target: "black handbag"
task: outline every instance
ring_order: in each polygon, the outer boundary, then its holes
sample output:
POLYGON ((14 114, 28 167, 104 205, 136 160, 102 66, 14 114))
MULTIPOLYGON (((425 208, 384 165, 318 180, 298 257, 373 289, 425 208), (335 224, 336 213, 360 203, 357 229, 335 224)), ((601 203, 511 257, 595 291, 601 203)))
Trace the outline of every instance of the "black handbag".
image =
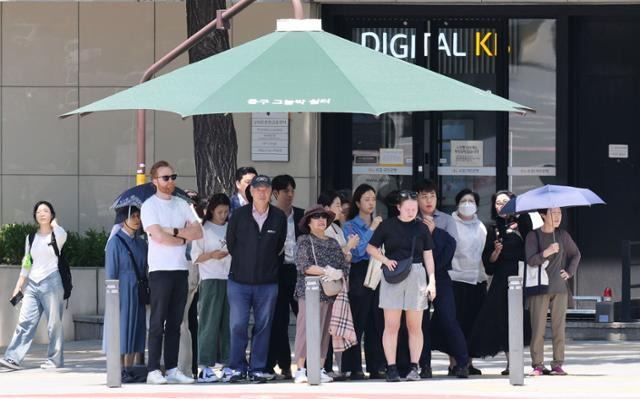
POLYGON ((144 305, 150 305, 150 292, 149 283, 148 279, 146 275, 146 268, 143 275, 138 268, 135 258, 130 248, 124 239, 116 234, 116 236, 122 243, 125 247, 133 264, 133 268, 137 278, 138 288, 138 294, 140 303, 144 305))
POLYGON ((396 267, 392 271, 387 267, 383 267, 383 274, 385 279, 388 283, 395 284, 399 283, 403 281, 407 278, 410 273, 412 267, 413 261, 413 257, 415 246, 416 236, 414 236, 412 240, 411 255, 407 258, 397 261, 396 267))

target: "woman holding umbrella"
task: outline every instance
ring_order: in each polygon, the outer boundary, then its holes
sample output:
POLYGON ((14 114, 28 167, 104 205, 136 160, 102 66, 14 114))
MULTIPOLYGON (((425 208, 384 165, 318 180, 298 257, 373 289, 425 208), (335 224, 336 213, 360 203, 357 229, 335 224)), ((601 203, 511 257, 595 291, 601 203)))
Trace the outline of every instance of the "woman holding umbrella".
POLYGON ((146 329, 146 314, 145 305, 140 299, 140 288, 139 281, 147 278, 147 244, 137 233, 141 225, 139 208, 132 206, 127 206, 116 210, 115 224, 121 228, 108 240, 105 256, 105 267, 106 279, 119 279, 120 317, 120 347, 123 382, 138 382, 131 368, 137 363, 141 363, 145 349, 146 329))
MULTIPOLYGON (((469 341, 469 355, 476 358, 489 356, 493 357, 502 352, 508 353, 508 277, 518 275, 518 263, 525 260, 525 248, 524 241, 531 228, 531 221, 528 214, 504 216, 499 214, 503 206, 516 195, 504 189, 495 193, 492 197, 492 222, 487 225, 487 238, 482 256, 486 273, 492 277, 491 284, 482 307, 475 322, 469 341)), ((524 331, 524 341, 526 346, 530 338, 530 324, 525 320, 524 331)), ((507 363, 507 368, 500 374, 509 375, 509 368, 507 363)))
POLYGON ((532 335, 530 349, 533 370, 529 374, 536 377, 543 374, 562 375, 567 374, 563 369, 565 346, 565 318, 570 290, 566 281, 576 274, 581 256, 580 252, 568 232, 559 228, 562 218, 561 207, 542 209, 538 211, 542 217, 544 224, 539 230, 533 231, 527 235, 525 244, 527 267, 542 265, 542 273, 546 273, 548 277, 548 285, 541 293, 527 298, 527 305, 530 312, 532 335), (543 360, 544 350, 544 334, 546 326, 547 312, 551 308, 553 359, 550 371, 544 368, 543 360))

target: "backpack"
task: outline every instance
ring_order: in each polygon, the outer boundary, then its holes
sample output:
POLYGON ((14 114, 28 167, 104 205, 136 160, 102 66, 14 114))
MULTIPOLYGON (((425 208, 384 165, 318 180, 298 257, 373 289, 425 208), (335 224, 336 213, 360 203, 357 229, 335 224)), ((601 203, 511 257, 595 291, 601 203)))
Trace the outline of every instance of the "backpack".
MULTIPOLYGON (((50 244, 53 248, 54 252, 58 259, 58 270, 62 281, 64 292, 63 299, 66 300, 70 297, 73 286, 72 283, 72 277, 68 260, 64 246, 62 251, 59 250, 55 236, 54 232, 52 230, 51 235, 51 244, 50 244)), ((29 243, 29 254, 35 237, 35 233, 31 233, 28 237, 29 243)), ((67 302, 67 308, 68 306, 68 300, 67 302)))

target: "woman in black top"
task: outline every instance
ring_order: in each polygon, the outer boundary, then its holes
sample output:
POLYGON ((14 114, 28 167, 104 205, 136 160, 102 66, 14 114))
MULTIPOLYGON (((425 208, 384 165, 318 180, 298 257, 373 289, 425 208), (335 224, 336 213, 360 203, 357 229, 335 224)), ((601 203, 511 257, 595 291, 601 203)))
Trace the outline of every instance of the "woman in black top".
POLYGON ((399 215, 383 221, 374 233, 367 247, 369 255, 380 261, 390 270, 394 270, 400 261, 411 258, 412 262, 410 273, 404 280, 396 283, 389 283, 383 277, 380 288, 380 306, 384 311, 385 326, 383 337, 383 346, 388 365, 387 372, 387 381, 393 382, 400 381, 398 370, 396 366, 396 355, 398 332, 403 310, 406 315, 407 328, 409 332, 409 342, 411 365, 407 380, 420 380, 420 372, 418 365, 423 345, 422 324, 423 311, 428 308, 429 299, 434 300, 436 293, 434 267, 432 252, 434 245, 428 229, 424 224, 416 220, 418 210, 417 193, 404 190, 399 193, 398 204, 399 215), (385 245, 385 255, 380 252, 381 245, 385 245))
MULTIPOLYGON (((492 215, 493 221, 487 227, 487 237, 483 255, 483 261, 486 273, 492 277, 491 284, 482 307, 476 319, 469 341, 469 355, 474 358, 492 356, 502 352, 508 353, 508 277, 518 275, 518 263, 525 260, 525 252, 524 239, 531 228, 531 220, 527 214, 516 216, 505 216, 499 215, 500 209, 516 195, 503 189, 492 196, 492 215)), ((524 317, 524 343, 528 345, 531 331, 528 317, 524 317)), ((508 363, 506 368, 501 375, 509 375, 508 363)))

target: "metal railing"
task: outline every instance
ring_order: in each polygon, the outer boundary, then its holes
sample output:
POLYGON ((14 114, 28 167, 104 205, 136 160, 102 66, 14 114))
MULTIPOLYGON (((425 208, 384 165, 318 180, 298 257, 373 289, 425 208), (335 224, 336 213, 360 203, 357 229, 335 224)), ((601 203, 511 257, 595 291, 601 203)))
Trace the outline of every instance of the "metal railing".
POLYGON ((622 267, 621 290, 622 299, 621 304, 621 321, 626 322, 631 321, 631 289, 636 288, 640 288, 640 284, 631 284, 631 266, 640 266, 640 262, 631 263, 631 249, 635 246, 640 246, 640 241, 622 240, 622 267))

